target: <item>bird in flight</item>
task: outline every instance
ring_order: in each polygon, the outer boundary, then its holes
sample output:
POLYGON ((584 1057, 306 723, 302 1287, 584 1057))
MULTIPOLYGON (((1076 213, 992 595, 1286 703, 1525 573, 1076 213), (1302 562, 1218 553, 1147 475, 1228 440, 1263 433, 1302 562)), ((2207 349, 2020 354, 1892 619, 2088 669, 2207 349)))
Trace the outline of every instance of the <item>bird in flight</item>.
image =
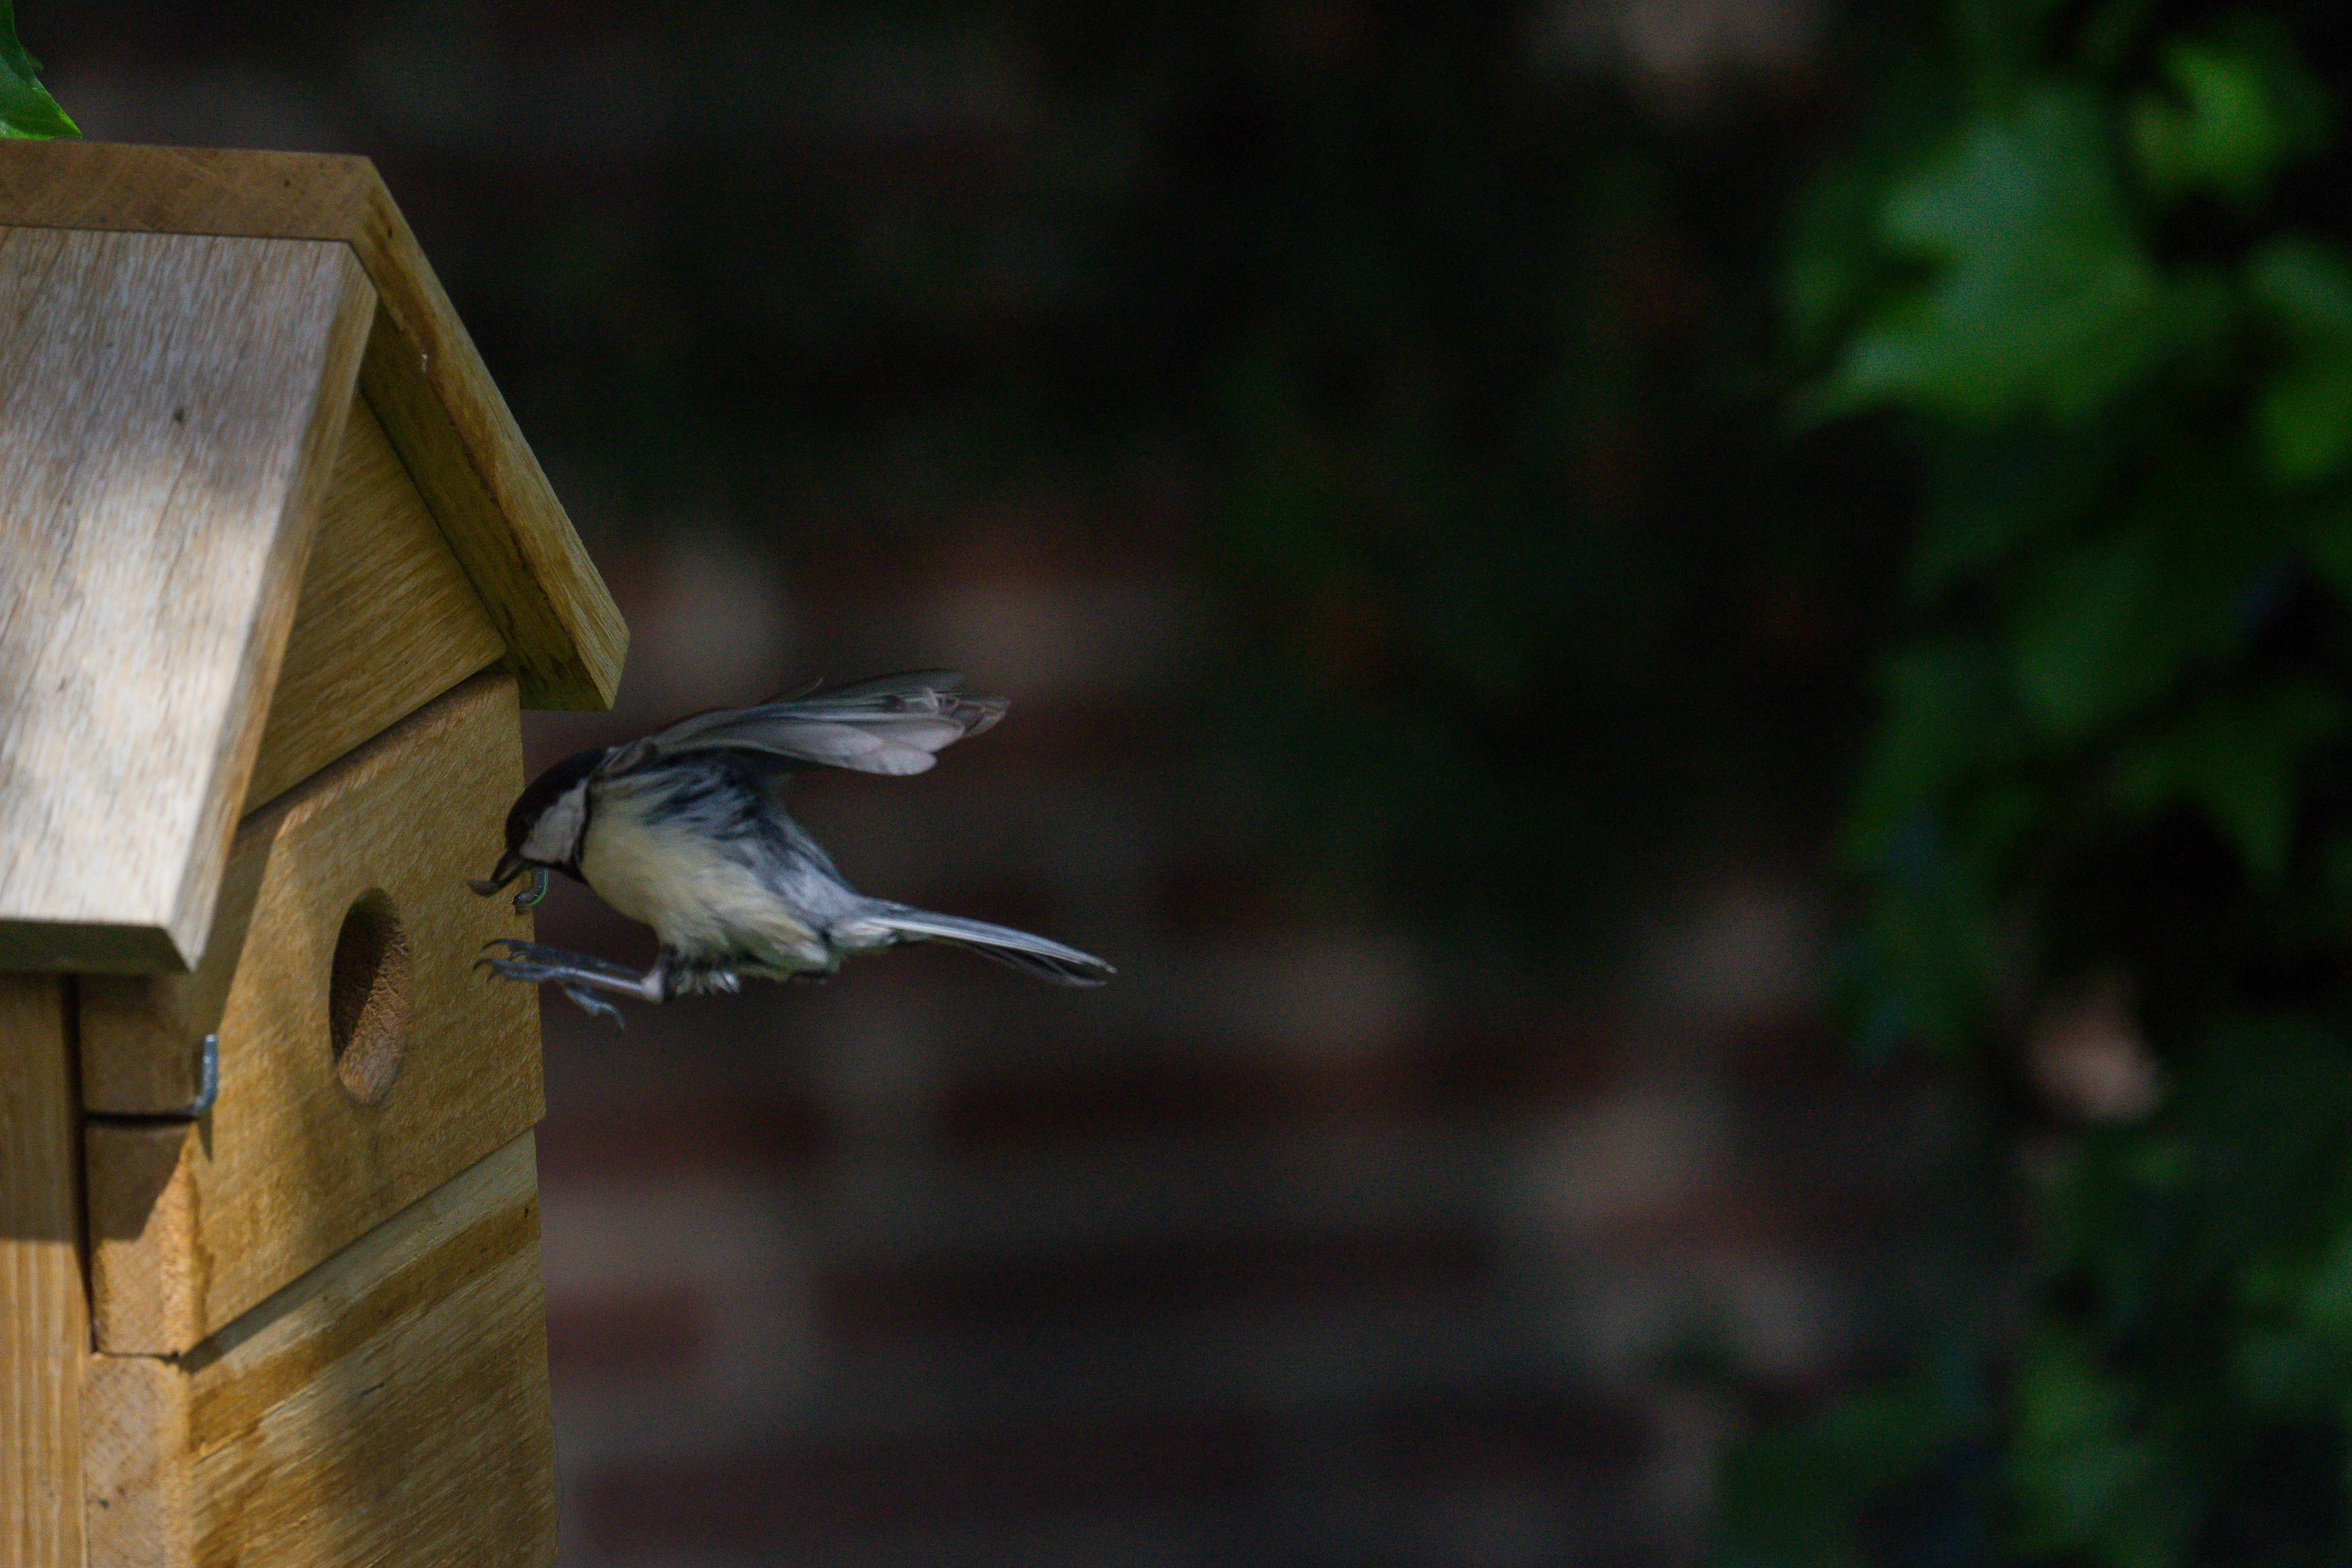
POLYGON ((578 752, 549 767, 520 795, 506 821, 506 849, 488 879, 469 884, 487 897, 528 876, 513 903, 520 913, 541 900, 551 870, 584 882, 618 912, 652 927, 660 943, 658 959, 647 972, 532 942, 503 938, 490 944, 504 955, 480 961, 496 975, 517 982, 554 984, 583 1009, 621 1019, 608 994, 658 1004, 676 994, 738 991, 743 978, 823 978, 847 959, 917 941, 955 945, 1056 984, 1092 986, 1114 974, 1105 961, 1039 935, 866 896, 852 889, 822 848, 783 808, 790 773, 815 765, 902 776, 929 770, 945 746, 992 726, 1006 710, 1004 699, 961 694, 956 672, 919 670, 830 689, 808 687, 752 706, 701 712, 631 743, 578 752))

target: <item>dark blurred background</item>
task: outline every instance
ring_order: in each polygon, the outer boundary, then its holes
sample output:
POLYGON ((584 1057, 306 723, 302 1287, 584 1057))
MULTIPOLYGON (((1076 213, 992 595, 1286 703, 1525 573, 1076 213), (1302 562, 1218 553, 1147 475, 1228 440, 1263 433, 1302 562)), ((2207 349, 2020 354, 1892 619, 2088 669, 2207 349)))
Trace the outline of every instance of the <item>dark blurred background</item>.
MULTIPOLYGON (((1767 270, 1782 209, 1846 91, 1830 16, 1810 0, 1558 0, 1532 5, 667 5, 417 3, 184 6, 81 1, 19 12, 56 95, 94 139, 363 152, 381 165, 629 618, 635 643, 615 715, 533 717, 531 763, 795 680, 943 664, 1013 700, 1009 721, 920 780, 811 779, 798 809, 862 888, 1057 934, 1119 964, 1103 993, 1055 993, 945 952, 900 953, 814 987, 637 1011, 618 1035, 550 996, 541 1174, 568 1563, 1639 1563, 1685 1560, 1701 1542, 1717 1451, 1749 1422, 1752 1394, 1835 1380, 1885 1332, 1898 1190, 1934 1143, 1932 1106, 1846 1071, 1815 1019, 1818 847, 1861 713, 1857 648, 1901 532, 1890 501, 1784 437, 1767 270)), ((543 939, 635 961, 649 940, 565 884, 540 921, 543 939)))
MULTIPOLYGON (((18 23, 89 136, 366 153, 382 167, 625 612, 635 640, 618 711, 530 720, 532 764, 804 679, 942 665, 1012 699, 1011 717, 918 780, 813 777, 796 808, 862 888, 1015 924, 1109 955, 1119 979, 1099 994, 1036 989, 979 963, 926 950, 857 965, 825 985, 635 1010, 623 1034, 546 1000, 550 1115, 540 1137, 566 1563, 581 1568, 751 1564, 1665 1564, 2003 1559, 1984 1411, 2038 1344, 2017 1185, 2160 1098, 2141 1018, 2147 952, 2068 947, 2066 968, 2011 965, 2010 868, 1953 933, 1874 900, 1871 858, 1927 822, 1903 791, 2007 755, 2000 716, 1883 656, 1958 581, 1955 625, 2005 621, 1968 570, 2018 559, 2064 454, 1955 448, 1905 411, 2008 438, 2040 420, 2063 447, 2112 380, 2191 360, 2100 335, 2144 302, 2034 82, 2175 83, 2191 190, 2206 78, 2166 76, 2165 39, 2225 15, 2214 6, 1835 6, 1827 0, 1297 1, 1130 9, 1044 1, 789 5, 330 0, 297 6, 24 0, 18 23), (1867 984, 1872 952, 1966 951, 1979 963, 1951 1014, 1891 1013, 1867 984), (1873 288, 1996 251, 1969 289, 1870 315, 1856 247, 1917 239, 1873 288), (1874 667, 1927 714, 1937 773, 1869 750, 1874 667), (1958 196, 1885 186, 1972 113, 1958 196), (1957 1366, 1940 1415, 1866 1405, 1886 1381, 1957 1366), (1823 1519, 1861 1486, 1850 1455, 1886 1461, 1861 1525, 1823 1519), (1923 514, 1960 531, 1949 561, 1906 566, 1923 514), (2060 338, 2074 382, 2000 379, 2060 338), (1801 1453, 1773 1435, 1867 1408, 1801 1453)), ((2100 622, 2019 668, 2141 669, 2170 645, 2111 650, 2140 576, 2060 574, 2100 622)), ((636 961, 645 933, 564 884, 541 921, 544 940, 636 961)), ((2278 552, 2180 571, 2236 592, 2270 570, 2271 597, 2240 617, 2319 601, 2278 552)), ((2176 794, 2251 824, 2255 855, 2284 805, 2182 762, 2176 794)), ((2246 205, 2211 198, 2175 247, 2210 272, 2243 248, 2246 205)), ((2034 1537, 2022 1560, 2158 1563, 2086 1528, 2034 1537)), ((2096 1388, 2048 1415, 2140 1453, 2096 1388)), ((2166 917, 2200 952, 2204 882, 2166 917)), ((2141 418, 2118 442, 2180 450, 2178 428, 2141 418)), ((2213 730, 2199 745, 2235 757, 2264 742, 2213 730)))

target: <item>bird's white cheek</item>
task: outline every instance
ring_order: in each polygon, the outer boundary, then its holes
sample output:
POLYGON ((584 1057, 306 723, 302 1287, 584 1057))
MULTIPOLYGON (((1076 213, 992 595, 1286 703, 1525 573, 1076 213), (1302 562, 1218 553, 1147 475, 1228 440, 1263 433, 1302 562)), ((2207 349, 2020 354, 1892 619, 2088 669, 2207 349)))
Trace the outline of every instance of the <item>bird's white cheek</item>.
POLYGON ((559 864, 571 860, 577 846, 583 818, 587 815, 587 781, 566 792, 545 810, 520 847, 525 857, 541 864, 559 864))

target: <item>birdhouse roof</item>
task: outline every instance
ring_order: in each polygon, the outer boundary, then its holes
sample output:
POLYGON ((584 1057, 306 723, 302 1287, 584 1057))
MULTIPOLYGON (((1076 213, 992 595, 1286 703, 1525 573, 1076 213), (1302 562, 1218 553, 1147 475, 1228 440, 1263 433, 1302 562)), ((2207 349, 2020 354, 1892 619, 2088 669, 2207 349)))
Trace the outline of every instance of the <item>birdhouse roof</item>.
POLYGON ((325 489, 348 421, 390 447, 495 629, 528 707, 609 707, 625 651, 625 626, 376 169, 366 158, 5 140, 0 143, 0 969, 184 969, 202 952, 228 838, 246 797, 325 489))

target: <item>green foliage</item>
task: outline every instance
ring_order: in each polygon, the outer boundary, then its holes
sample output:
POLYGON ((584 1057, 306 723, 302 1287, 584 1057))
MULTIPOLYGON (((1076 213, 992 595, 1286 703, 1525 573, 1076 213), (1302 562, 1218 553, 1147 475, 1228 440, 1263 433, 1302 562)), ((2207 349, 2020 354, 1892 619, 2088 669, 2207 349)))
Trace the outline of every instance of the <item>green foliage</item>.
POLYGON ((1827 411, 1846 411, 1890 401, 1963 418, 1999 419, 2031 411, 2072 420, 2097 408, 2167 354, 2211 331, 2217 312, 2209 280, 2161 273, 2137 243, 2116 170, 2104 153, 2111 133, 2100 102, 2079 89, 2049 86, 2012 109, 1982 117, 1963 128, 1952 145, 1884 195, 1875 236, 1890 255, 1927 266, 1926 283, 1885 297, 1851 334, 1822 404, 1827 411))
POLYGON ((40 67, 17 39, 14 16, 14 0, 0 0, 0 138, 47 138, 79 135, 79 129, 38 81, 40 67))
POLYGON ((2330 128, 2326 101, 2282 29, 2242 16, 2221 36, 2210 39, 2174 37, 2162 49, 2162 74, 2171 93, 2155 89, 2139 94, 2131 104, 2130 126, 2139 170, 2151 192, 2166 199, 2203 190, 2244 208, 2260 202, 2280 167, 2325 145, 2330 128))
POLYGON ((2300 486, 2333 478, 2352 450, 2352 267, 2338 249, 2305 237, 2283 236, 2251 258, 2246 279, 2253 301, 2287 348, 2288 359, 2260 390, 2255 426, 2270 476, 2287 486, 2300 486))
POLYGON ((2290 682, 2258 690, 2251 695, 2218 694, 2178 719, 2123 747, 2116 757, 2115 780, 2117 800, 2126 812, 2151 818, 2168 807, 2186 805, 2201 811, 2229 839, 2250 874, 2266 883, 2276 881, 2284 869, 2299 792, 2298 771, 2305 756, 2342 730, 2345 705, 2336 693, 2315 682, 2290 682))
POLYGON ((1900 1385, 1865 1393, 1822 1412, 1803 1424, 1771 1432, 1734 1453, 1722 1478, 1725 1530, 1717 1558, 1727 1568, 1773 1568, 1801 1563, 1811 1568, 1859 1568, 1871 1558, 1861 1514, 1870 1500, 1937 1464, 1965 1440, 1981 1417, 1979 1391, 1969 1382, 1936 1377, 1932 1370, 1900 1385))
POLYGON ((2178 1561, 2197 1516, 2200 1475, 2155 1431, 2135 1384, 2105 1370, 2089 1336, 2052 1325, 2025 1347, 2019 1360, 2008 1475, 2017 1500, 2016 1545, 2028 1553, 2081 1552, 2118 1568, 2159 1568, 2178 1561))
POLYGON ((1872 121, 1794 213, 1784 295, 1792 345, 1816 373, 1804 418, 1864 416, 1919 453, 1926 475, 1910 568, 1913 632, 1882 664, 1880 724, 1852 798, 1843 849, 1858 897, 1844 994, 1863 1051, 1927 1050, 1988 1109, 1981 1217, 1965 1268, 2012 1306, 1948 1302, 1926 1361, 1963 1363, 1995 1397, 1935 1400, 1917 1376, 1757 1438, 1727 1468, 1722 1562, 1751 1565, 1890 1561, 2170 1564, 2342 1563, 2352 1549, 2352 874, 2345 688, 2352 681, 2352 255, 2326 195, 2346 175, 2308 39, 2279 16, 2116 3, 2086 9, 1973 0, 1924 42, 1895 92, 1939 78, 1954 89, 1872 121), (2101 1125, 2031 1093, 2037 1019, 2095 975, 2123 975, 2165 1094, 2156 1112, 2119 1104, 2101 1125))

